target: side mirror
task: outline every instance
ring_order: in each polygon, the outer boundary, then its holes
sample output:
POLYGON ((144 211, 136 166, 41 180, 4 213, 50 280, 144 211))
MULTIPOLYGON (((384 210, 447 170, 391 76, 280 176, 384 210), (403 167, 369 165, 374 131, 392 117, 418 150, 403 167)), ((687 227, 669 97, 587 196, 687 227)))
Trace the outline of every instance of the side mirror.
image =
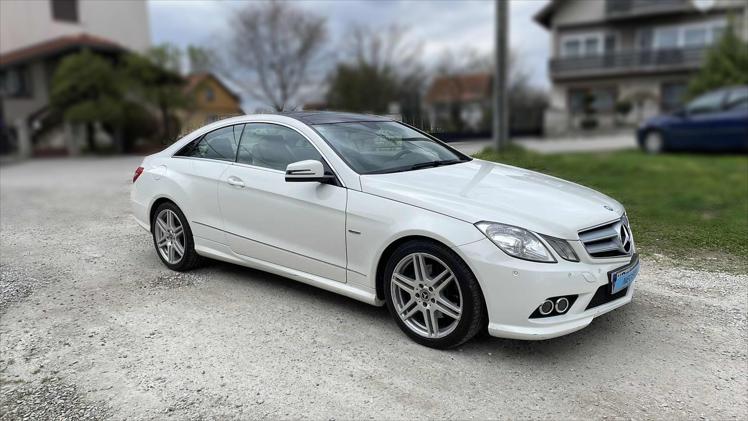
POLYGON ((314 160, 306 160, 289 164, 286 169, 285 178, 285 182, 328 182, 333 180, 334 176, 325 174, 323 165, 320 161, 314 160))
POLYGON ((678 117, 684 118, 688 116, 688 112, 686 108, 680 108, 673 112, 673 116, 674 115, 678 117))

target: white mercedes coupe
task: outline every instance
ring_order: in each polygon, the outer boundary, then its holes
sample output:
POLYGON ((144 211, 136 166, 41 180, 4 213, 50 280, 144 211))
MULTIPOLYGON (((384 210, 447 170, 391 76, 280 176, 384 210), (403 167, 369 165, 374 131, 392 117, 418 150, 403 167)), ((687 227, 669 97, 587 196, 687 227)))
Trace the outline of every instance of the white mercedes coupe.
POLYGON ((471 158, 431 136, 405 124, 378 116, 327 112, 298 112, 274 115, 250 115, 218 121, 193 132, 162 151, 147 157, 135 172, 131 196, 134 218, 151 233, 158 258, 170 269, 183 272, 197 266, 204 257, 260 269, 335 292, 372 305, 386 305, 399 327, 414 341, 433 348, 455 348, 486 328, 491 336, 521 339, 544 339, 564 335, 589 325, 593 318, 630 302, 639 262, 625 210, 620 203, 594 190, 535 172, 471 158))

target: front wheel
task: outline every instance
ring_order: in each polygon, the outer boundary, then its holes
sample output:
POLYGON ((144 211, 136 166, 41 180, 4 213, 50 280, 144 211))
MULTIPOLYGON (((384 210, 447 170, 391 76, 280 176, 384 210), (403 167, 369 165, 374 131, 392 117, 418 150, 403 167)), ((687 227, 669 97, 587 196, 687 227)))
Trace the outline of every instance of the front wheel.
POLYGON ((458 346, 475 336, 483 325, 484 318, 482 293, 475 277, 463 260, 447 247, 434 243, 420 240, 406 243, 398 248, 389 259, 385 272, 385 297, 388 308, 401 330, 417 343, 434 348, 444 349, 458 346))
POLYGON ((652 131, 647 133, 643 143, 643 148, 647 153, 652 154, 657 154, 661 153, 664 149, 664 141, 661 133, 656 131, 652 131))

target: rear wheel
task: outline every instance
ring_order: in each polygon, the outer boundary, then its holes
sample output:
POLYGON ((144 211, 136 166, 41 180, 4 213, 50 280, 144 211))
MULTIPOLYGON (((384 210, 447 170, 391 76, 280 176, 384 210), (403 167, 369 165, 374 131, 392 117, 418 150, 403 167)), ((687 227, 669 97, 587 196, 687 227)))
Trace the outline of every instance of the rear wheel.
POLYGON ((646 134, 643 144, 643 148, 647 153, 652 154, 656 154, 661 153, 664 149, 664 142, 661 133, 656 131, 652 131, 646 134))
POLYGON ((404 244, 395 251, 388 262, 385 272, 385 292, 388 309, 399 326, 411 339, 425 346, 442 349, 458 346, 472 338, 483 325, 483 298, 477 281, 467 265, 453 252, 443 245, 419 240, 404 244))
POLYGON ((199 265, 201 259, 194 249, 194 242, 191 230, 185 216, 174 203, 164 203, 157 208, 151 222, 154 245, 161 261, 172 270, 181 271, 187 271, 199 265))

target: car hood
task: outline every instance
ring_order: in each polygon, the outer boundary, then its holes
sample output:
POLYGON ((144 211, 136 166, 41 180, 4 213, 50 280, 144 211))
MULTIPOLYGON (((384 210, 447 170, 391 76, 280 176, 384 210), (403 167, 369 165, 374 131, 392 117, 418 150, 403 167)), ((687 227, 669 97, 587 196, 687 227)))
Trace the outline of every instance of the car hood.
POLYGON ((473 223, 481 221, 492 221, 522 227, 535 232, 571 240, 577 240, 579 230, 614 220, 620 217, 624 211, 623 206, 612 198, 588 188, 544 174, 505 165, 475 159, 465 163, 398 173, 361 176, 361 185, 364 192, 409 204, 473 223))

